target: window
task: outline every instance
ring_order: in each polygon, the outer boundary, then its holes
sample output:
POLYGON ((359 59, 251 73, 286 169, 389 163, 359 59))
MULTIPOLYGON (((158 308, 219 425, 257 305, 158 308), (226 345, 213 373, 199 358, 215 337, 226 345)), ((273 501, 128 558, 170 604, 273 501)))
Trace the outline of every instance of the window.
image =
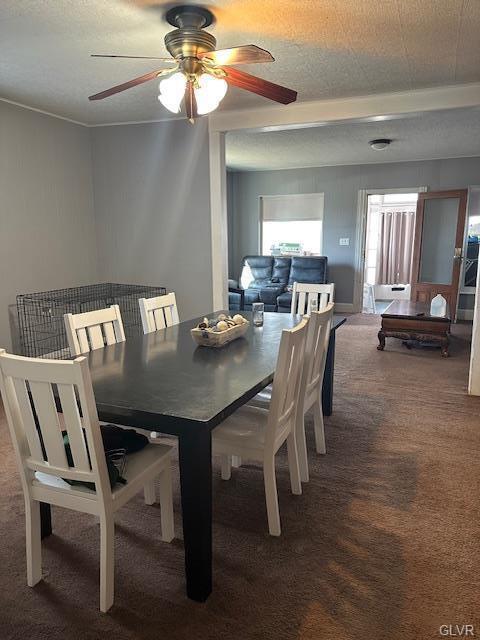
POLYGON ((324 196, 322 192, 317 194, 301 194, 281 196, 264 196, 260 197, 261 237, 261 251, 263 255, 320 255, 322 251, 322 229, 324 196))

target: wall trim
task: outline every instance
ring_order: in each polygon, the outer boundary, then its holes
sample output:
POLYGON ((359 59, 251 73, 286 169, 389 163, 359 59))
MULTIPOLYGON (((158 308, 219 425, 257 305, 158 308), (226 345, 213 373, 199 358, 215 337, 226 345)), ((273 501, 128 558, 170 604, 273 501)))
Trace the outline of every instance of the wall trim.
MULTIPOLYGON (((209 123, 212 130, 225 132, 230 130, 261 129, 270 131, 317 126, 335 123, 341 124, 348 121, 371 122, 387 120, 419 114, 430 111, 480 106, 480 82, 413 90, 356 96, 336 99, 324 99, 313 101, 296 102, 286 106, 282 105, 269 106, 254 109, 230 110, 215 112, 209 116, 209 123)), ((86 123, 6 98, 0 97, 0 101, 86 127, 115 126, 164 122, 182 118, 171 118, 134 121, 111 122, 95 124, 86 123)))
POLYGON ((168 123, 174 121, 184 120, 185 121, 187 120, 185 116, 177 116, 173 117, 155 119, 136 121, 129 121, 113 122, 101 123, 85 124, 85 126, 89 128, 108 127, 119 126, 140 125, 145 124, 168 123))
POLYGON ((85 123, 63 116, 37 108, 4 98, 0 96, 0 102, 2 102, 15 106, 47 116, 65 121, 77 125, 85 127, 90 126, 85 123))

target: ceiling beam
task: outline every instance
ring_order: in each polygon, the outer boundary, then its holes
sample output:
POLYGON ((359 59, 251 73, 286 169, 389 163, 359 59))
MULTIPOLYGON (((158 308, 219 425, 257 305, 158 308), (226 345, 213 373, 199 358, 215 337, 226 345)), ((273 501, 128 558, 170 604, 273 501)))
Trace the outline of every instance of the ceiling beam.
POLYGON ((461 108, 480 107, 480 83, 469 84, 373 95, 347 98, 293 103, 289 105, 276 105, 253 109, 230 111, 216 111, 209 116, 209 126, 211 131, 227 131, 250 130, 270 131, 319 126, 349 121, 363 122, 380 121, 396 118, 411 117, 425 112, 461 108))

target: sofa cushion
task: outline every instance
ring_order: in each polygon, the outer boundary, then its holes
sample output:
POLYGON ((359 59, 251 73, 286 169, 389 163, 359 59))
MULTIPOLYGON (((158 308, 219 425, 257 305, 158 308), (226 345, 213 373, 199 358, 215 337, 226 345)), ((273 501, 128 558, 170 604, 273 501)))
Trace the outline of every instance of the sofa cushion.
POLYGON ((286 286, 288 282, 291 265, 291 257, 274 257, 273 261, 272 274, 271 279, 272 283, 277 283, 281 285, 286 286))
POLYGON ((318 283, 322 284, 327 282, 327 257, 323 256, 319 257, 299 257, 295 256, 291 258, 291 266, 288 284, 292 286, 294 282, 309 283, 318 283))
POLYGON ((272 276, 273 258, 270 256, 246 256, 243 260, 240 281, 241 284, 244 289, 259 288, 270 282, 272 276))
POLYGON ((286 311, 290 312, 292 295, 291 291, 286 291, 277 297, 277 304, 279 308, 279 310, 286 311))
POLYGON ((280 284, 278 285, 270 285, 262 288, 259 292, 259 297, 260 301, 268 305, 275 307, 277 303, 277 299, 280 293, 284 292, 284 285, 280 284))

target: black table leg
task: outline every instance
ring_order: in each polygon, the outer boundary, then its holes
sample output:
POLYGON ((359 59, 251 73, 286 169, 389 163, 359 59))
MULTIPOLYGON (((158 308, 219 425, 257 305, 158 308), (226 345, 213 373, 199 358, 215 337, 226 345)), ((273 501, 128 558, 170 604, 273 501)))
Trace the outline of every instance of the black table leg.
POLYGON ((212 473, 211 450, 211 432, 199 428, 197 433, 186 433, 179 438, 179 457, 181 488, 181 494, 187 589, 187 594, 190 599, 201 602, 205 602, 212 590, 212 473))
POLYGON ((334 370, 335 348, 335 331, 332 331, 330 335, 325 367, 322 391, 322 407, 324 416, 331 416, 333 409, 333 382, 334 370))
POLYGON ((40 507, 41 529, 41 539, 47 537, 52 534, 51 508, 49 504, 40 502, 40 507))

